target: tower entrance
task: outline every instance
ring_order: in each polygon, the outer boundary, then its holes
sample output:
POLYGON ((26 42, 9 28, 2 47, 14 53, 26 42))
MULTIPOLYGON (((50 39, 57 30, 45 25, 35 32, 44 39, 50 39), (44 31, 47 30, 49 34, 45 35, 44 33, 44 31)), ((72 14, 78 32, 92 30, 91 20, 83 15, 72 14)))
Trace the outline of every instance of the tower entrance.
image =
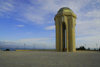
POLYGON ((67 48, 66 44, 67 46, 66 39, 66 27, 64 21, 63 23, 63 30, 62 28, 63 32, 63 51, 66 51, 67 48))

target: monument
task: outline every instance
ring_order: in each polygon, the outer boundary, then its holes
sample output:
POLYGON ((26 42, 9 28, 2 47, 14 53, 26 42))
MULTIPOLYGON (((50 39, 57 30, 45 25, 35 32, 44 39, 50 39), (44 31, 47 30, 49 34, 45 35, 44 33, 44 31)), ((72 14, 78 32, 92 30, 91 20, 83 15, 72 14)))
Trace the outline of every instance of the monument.
POLYGON ((55 20, 56 30, 56 51, 61 51, 61 52, 65 51, 70 52, 75 52, 76 51, 75 42, 75 33, 76 19, 77 18, 73 11, 69 8, 68 7, 64 7, 60 9, 56 15, 54 19, 55 20))

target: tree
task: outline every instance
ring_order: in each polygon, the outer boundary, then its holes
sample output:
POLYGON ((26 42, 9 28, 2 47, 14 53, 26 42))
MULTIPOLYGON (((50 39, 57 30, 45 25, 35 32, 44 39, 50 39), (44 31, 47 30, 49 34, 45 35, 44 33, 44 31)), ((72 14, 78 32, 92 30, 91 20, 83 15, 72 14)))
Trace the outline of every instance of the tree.
POLYGON ((100 52, 100 47, 99 50, 100 52))
POLYGON ((6 49, 5 51, 10 51, 10 49, 6 49))
POLYGON ((87 49, 83 46, 79 46, 81 47, 77 48, 77 50, 85 50, 87 49))

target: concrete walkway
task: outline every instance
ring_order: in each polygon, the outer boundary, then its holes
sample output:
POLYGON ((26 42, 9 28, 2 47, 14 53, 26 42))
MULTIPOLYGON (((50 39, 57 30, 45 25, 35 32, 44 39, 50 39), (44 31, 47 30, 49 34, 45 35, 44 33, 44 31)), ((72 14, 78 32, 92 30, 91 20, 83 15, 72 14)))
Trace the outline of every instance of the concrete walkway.
POLYGON ((0 51, 0 67, 100 67, 100 53, 98 52, 79 52, 71 53, 61 52, 57 52, 51 51, 53 52, 47 51, 0 51))

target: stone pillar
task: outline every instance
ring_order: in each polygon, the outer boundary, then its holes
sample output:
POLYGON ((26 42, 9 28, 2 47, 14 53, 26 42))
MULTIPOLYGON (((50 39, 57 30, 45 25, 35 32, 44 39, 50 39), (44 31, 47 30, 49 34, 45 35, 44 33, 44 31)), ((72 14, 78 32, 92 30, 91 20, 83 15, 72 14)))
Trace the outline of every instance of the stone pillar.
POLYGON ((60 30, 60 24, 58 20, 59 19, 55 19, 56 23, 55 22, 56 28, 56 51, 60 51, 60 32, 59 34, 60 30))
POLYGON ((69 41, 68 30, 68 19, 69 18, 65 17, 66 29, 66 44, 67 52, 69 52, 69 41))
POLYGON ((75 30, 76 20, 76 16, 72 10, 66 7, 62 8, 58 11, 58 12, 55 17, 56 31, 56 50, 59 51, 64 51, 65 47, 65 45, 66 45, 67 52, 75 52, 76 51, 75 44, 75 30), (65 29, 66 31, 66 41, 65 40, 65 29), (66 42, 67 43, 66 44, 64 43, 66 42))

